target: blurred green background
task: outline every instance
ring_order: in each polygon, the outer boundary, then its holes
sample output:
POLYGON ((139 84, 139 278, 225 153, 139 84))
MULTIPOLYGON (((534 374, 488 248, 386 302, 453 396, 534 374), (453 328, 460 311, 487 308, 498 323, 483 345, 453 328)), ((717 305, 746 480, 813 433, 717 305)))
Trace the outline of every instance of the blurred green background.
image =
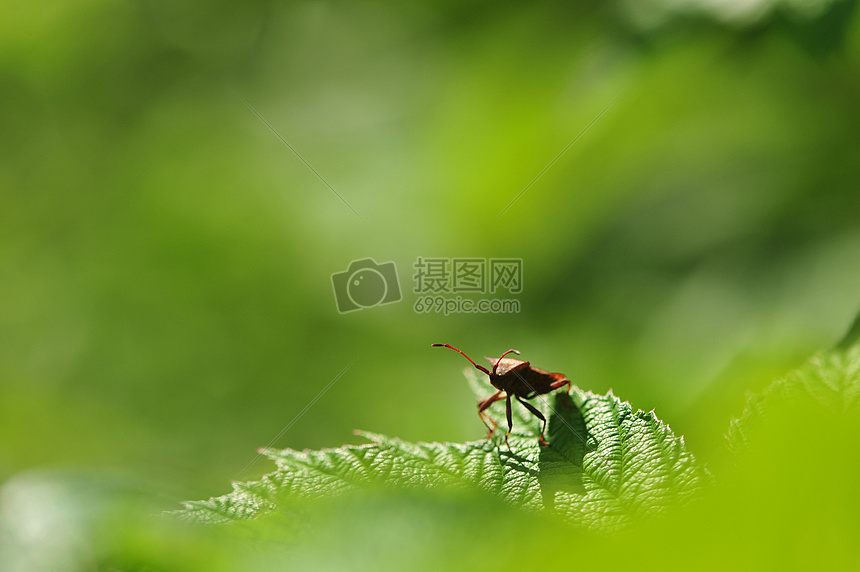
POLYGON ((0 481, 35 471, 73 471, 136 482, 172 508, 178 500, 225 493, 231 479, 255 477, 273 468, 264 460, 242 469, 354 359, 354 365, 273 445, 303 449, 357 442, 356 428, 417 440, 472 440, 484 435, 462 373, 466 360, 429 344, 446 341, 477 357, 516 348, 537 366, 564 372, 583 389, 614 392, 639 408, 656 411, 704 462, 720 464, 727 422, 742 411, 745 390, 759 390, 816 350, 836 343, 860 306, 860 19, 854 0, 578 2, 564 3, 433 2, 407 6, 380 2, 97 1, 5 4, 0 9, 0 481), (522 258, 521 312, 505 314, 414 313, 413 264, 418 257, 522 258), (367 257, 397 264, 403 301, 346 314, 337 313, 330 276, 367 257), (246 100, 345 200, 350 209, 241 101, 246 100), (598 115, 599 119, 501 216, 497 216, 598 115))

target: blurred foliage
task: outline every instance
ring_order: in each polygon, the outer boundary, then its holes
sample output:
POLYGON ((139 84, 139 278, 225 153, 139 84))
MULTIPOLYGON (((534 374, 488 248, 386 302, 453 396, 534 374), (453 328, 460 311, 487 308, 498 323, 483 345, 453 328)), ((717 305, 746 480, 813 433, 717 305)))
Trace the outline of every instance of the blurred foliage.
MULTIPOLYGON (((615 393, 669 421, 699 458, 720 467, 727 462, 722 436, 729 420, 743 409, 746 390, 759 391, 819 348, 832 346, 848 328, 860 302, 860 112, 860 17, 854 0, 666 0, 558 3, 437 2, 404 7, 378 2, 132 2, 56 0, 0 6, 0 474, 6 495, 16 496, 38 474, 76 499, 78 473, 114 513, 126 505, 110 483, 118 481, 166 509, 178 500, 217 494, 353 360, 358 360, 273 446, 302 449, 342 445, 357 427, 414 441, 465 441, 481 435, 472 397, 451 363, 428 349, 431 342, 448 342, 470 352, 493 354, 514 346, 536 365, 564 373, 586 390, 615 393), (415 314, 411 264, 428 256, 523 258, 524 285, 518 314, 415 314), (397 263, 404 301, 343 315, 336 313, 329 276, 366 257, 397 263), (243 97, 362 217, 358 217, 232 93, 243 97), (526 192, 516 196, 614 99, 614 103, 526 192)), ((405 503, 380 498, 368 502, 395 534, 400 518, 437 517, 491 530, 510 516, 504 507, 468 519, 442 499, 405 503)), ((747 510, 772 506, 808 475, 794 472, 776 483, 765 455, 747 510)), ((765 510, 736 533, 744 555, 784 516, 765 510)), ((715 507, 703 507, 695 526, 667 524, 666 534, 710 534, 726 524, 715 507)), ((523 545, 569 538, 536 526, 523 545)), ((145 553, 173 533, 157 531, 150 542, 130 534, 145 553)), ((426 526, 439 547, 449 538, 438 520, 426 526)), ((832 448, 856 444, 849 421, 832 448)), ((837 471, 854 467, 831 460, 808 470, 837 471)), ((721 492, 723 500, 746 490, 741 478, 721 492)), ((837 501, 839 486, 820 492, 821 501, 837 501)), ((831 549, 828 538, 816 538, 809 551, 831 549)), ((812 450, 819 445, 807 431, 798 437, 812 450)), ((714 554, 714 562, 729 563, 729 551, 714 554)), ((242 478, 263 474, 258 462, 242 478)), ((487 563, 506 561, 482 550, 487 563)), ((781 444, 775 432, 760 442, 781 444)))

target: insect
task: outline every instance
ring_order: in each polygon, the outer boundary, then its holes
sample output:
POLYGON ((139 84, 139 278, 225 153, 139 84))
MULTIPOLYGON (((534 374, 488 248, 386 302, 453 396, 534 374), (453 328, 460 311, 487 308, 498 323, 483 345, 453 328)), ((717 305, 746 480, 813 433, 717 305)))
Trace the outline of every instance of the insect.
POLYGON ((478 415, 489 431, 487 437, 491 436, 498 427, 497 423, 484 412, 495 402, 506 398, 506 412, 508 428, 505 438, 506 445, 513 425, 512 421, 511 398, 515 398, 543 423, 539 439, 541 444, 548 445, 544 438, 547 420, 540 411, 523 399, 530 399, 538 395, 545 394, 567 385, 570 393, 572 383, 563 373, 552 373, 531 366, 529 362, 504 357, 511 353, 519 355, 518 350, 510 349, 498 358, 486 358, 492 365, 492 370, 477 364, 462 351, 448 344, 432 344, 433 347, 447 347, 461 354, 479 370, 488 375, 491 384, 499 391, 478 403, 478 415), (487 421, 493 422, 491 427, 487 421))

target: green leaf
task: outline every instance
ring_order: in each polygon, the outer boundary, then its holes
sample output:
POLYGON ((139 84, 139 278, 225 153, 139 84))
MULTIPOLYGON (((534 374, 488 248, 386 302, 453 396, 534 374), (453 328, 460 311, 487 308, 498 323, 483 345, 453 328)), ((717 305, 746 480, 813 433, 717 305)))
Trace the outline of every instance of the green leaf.
MULTIPOLYGON (((587 529, 604 530, 621 527, 634 519, 662 512, 673 503, 691 498, 708 476, 683 443, 653 412, 637 411, 611 394, 597 395, 574 387, 569 395, 562 390, 551 396, 539 396, 532 401, 548 419, 548 446, 539 445, 540 422, 520 405, 514 404, 514 427, 506 447, 504 439, 505 403, 495 403, 487 412, 501 426, 492 439, 463 443, 408 443, 395 438, 362 431, 369 444, 316 451, 270 450, 261 451, 276 463, 278 469, 256 482, 235 483, 230 494, 204 501, 186 502, 182 516, 203 522, 225 522, 247 519, 280 509, 286 510, 291 500, 328 497, 378 485, 420 490, 442 487, 481 490, 497 495, 512 505, 531 511, 550 510, 587 529)), ((470 371, 466 374, 479 397, 489 396, 490 384, 476 380, 470 371)))
POLYGON ((768 410, 781 403, 800 402, 815 404, 834 412, 856 412, 860 403, 860 344, 844 348, 840 343, 839 349, 819 352, 798 369, 772 383, 762 394, 748 394, 745 409, 740 417, 731 421, 726 436, 730 449, 736 453, 747 448, 750 432, 765 415, 768 410))

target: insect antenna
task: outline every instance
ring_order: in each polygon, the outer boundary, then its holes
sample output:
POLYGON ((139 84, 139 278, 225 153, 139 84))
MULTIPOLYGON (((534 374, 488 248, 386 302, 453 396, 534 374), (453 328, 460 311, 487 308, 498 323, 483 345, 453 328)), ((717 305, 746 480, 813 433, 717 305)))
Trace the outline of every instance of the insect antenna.
POLYGON ((492 370, 492 371, 494 375, 497 370, 498 366, 503 358, 507 355, 511 353, 518 355, 520 354, 520 352, 514 349, 509 349, 499 357, 492 370))
POLYGON ((460 350, 448 344, 432 344, 432 347, 446 347, 451 349, 459 353, 465 357, 469 361, 478 369, 488 375, 491 375, 491 372, 486 368, 476 363, 463 352, 460 350))

